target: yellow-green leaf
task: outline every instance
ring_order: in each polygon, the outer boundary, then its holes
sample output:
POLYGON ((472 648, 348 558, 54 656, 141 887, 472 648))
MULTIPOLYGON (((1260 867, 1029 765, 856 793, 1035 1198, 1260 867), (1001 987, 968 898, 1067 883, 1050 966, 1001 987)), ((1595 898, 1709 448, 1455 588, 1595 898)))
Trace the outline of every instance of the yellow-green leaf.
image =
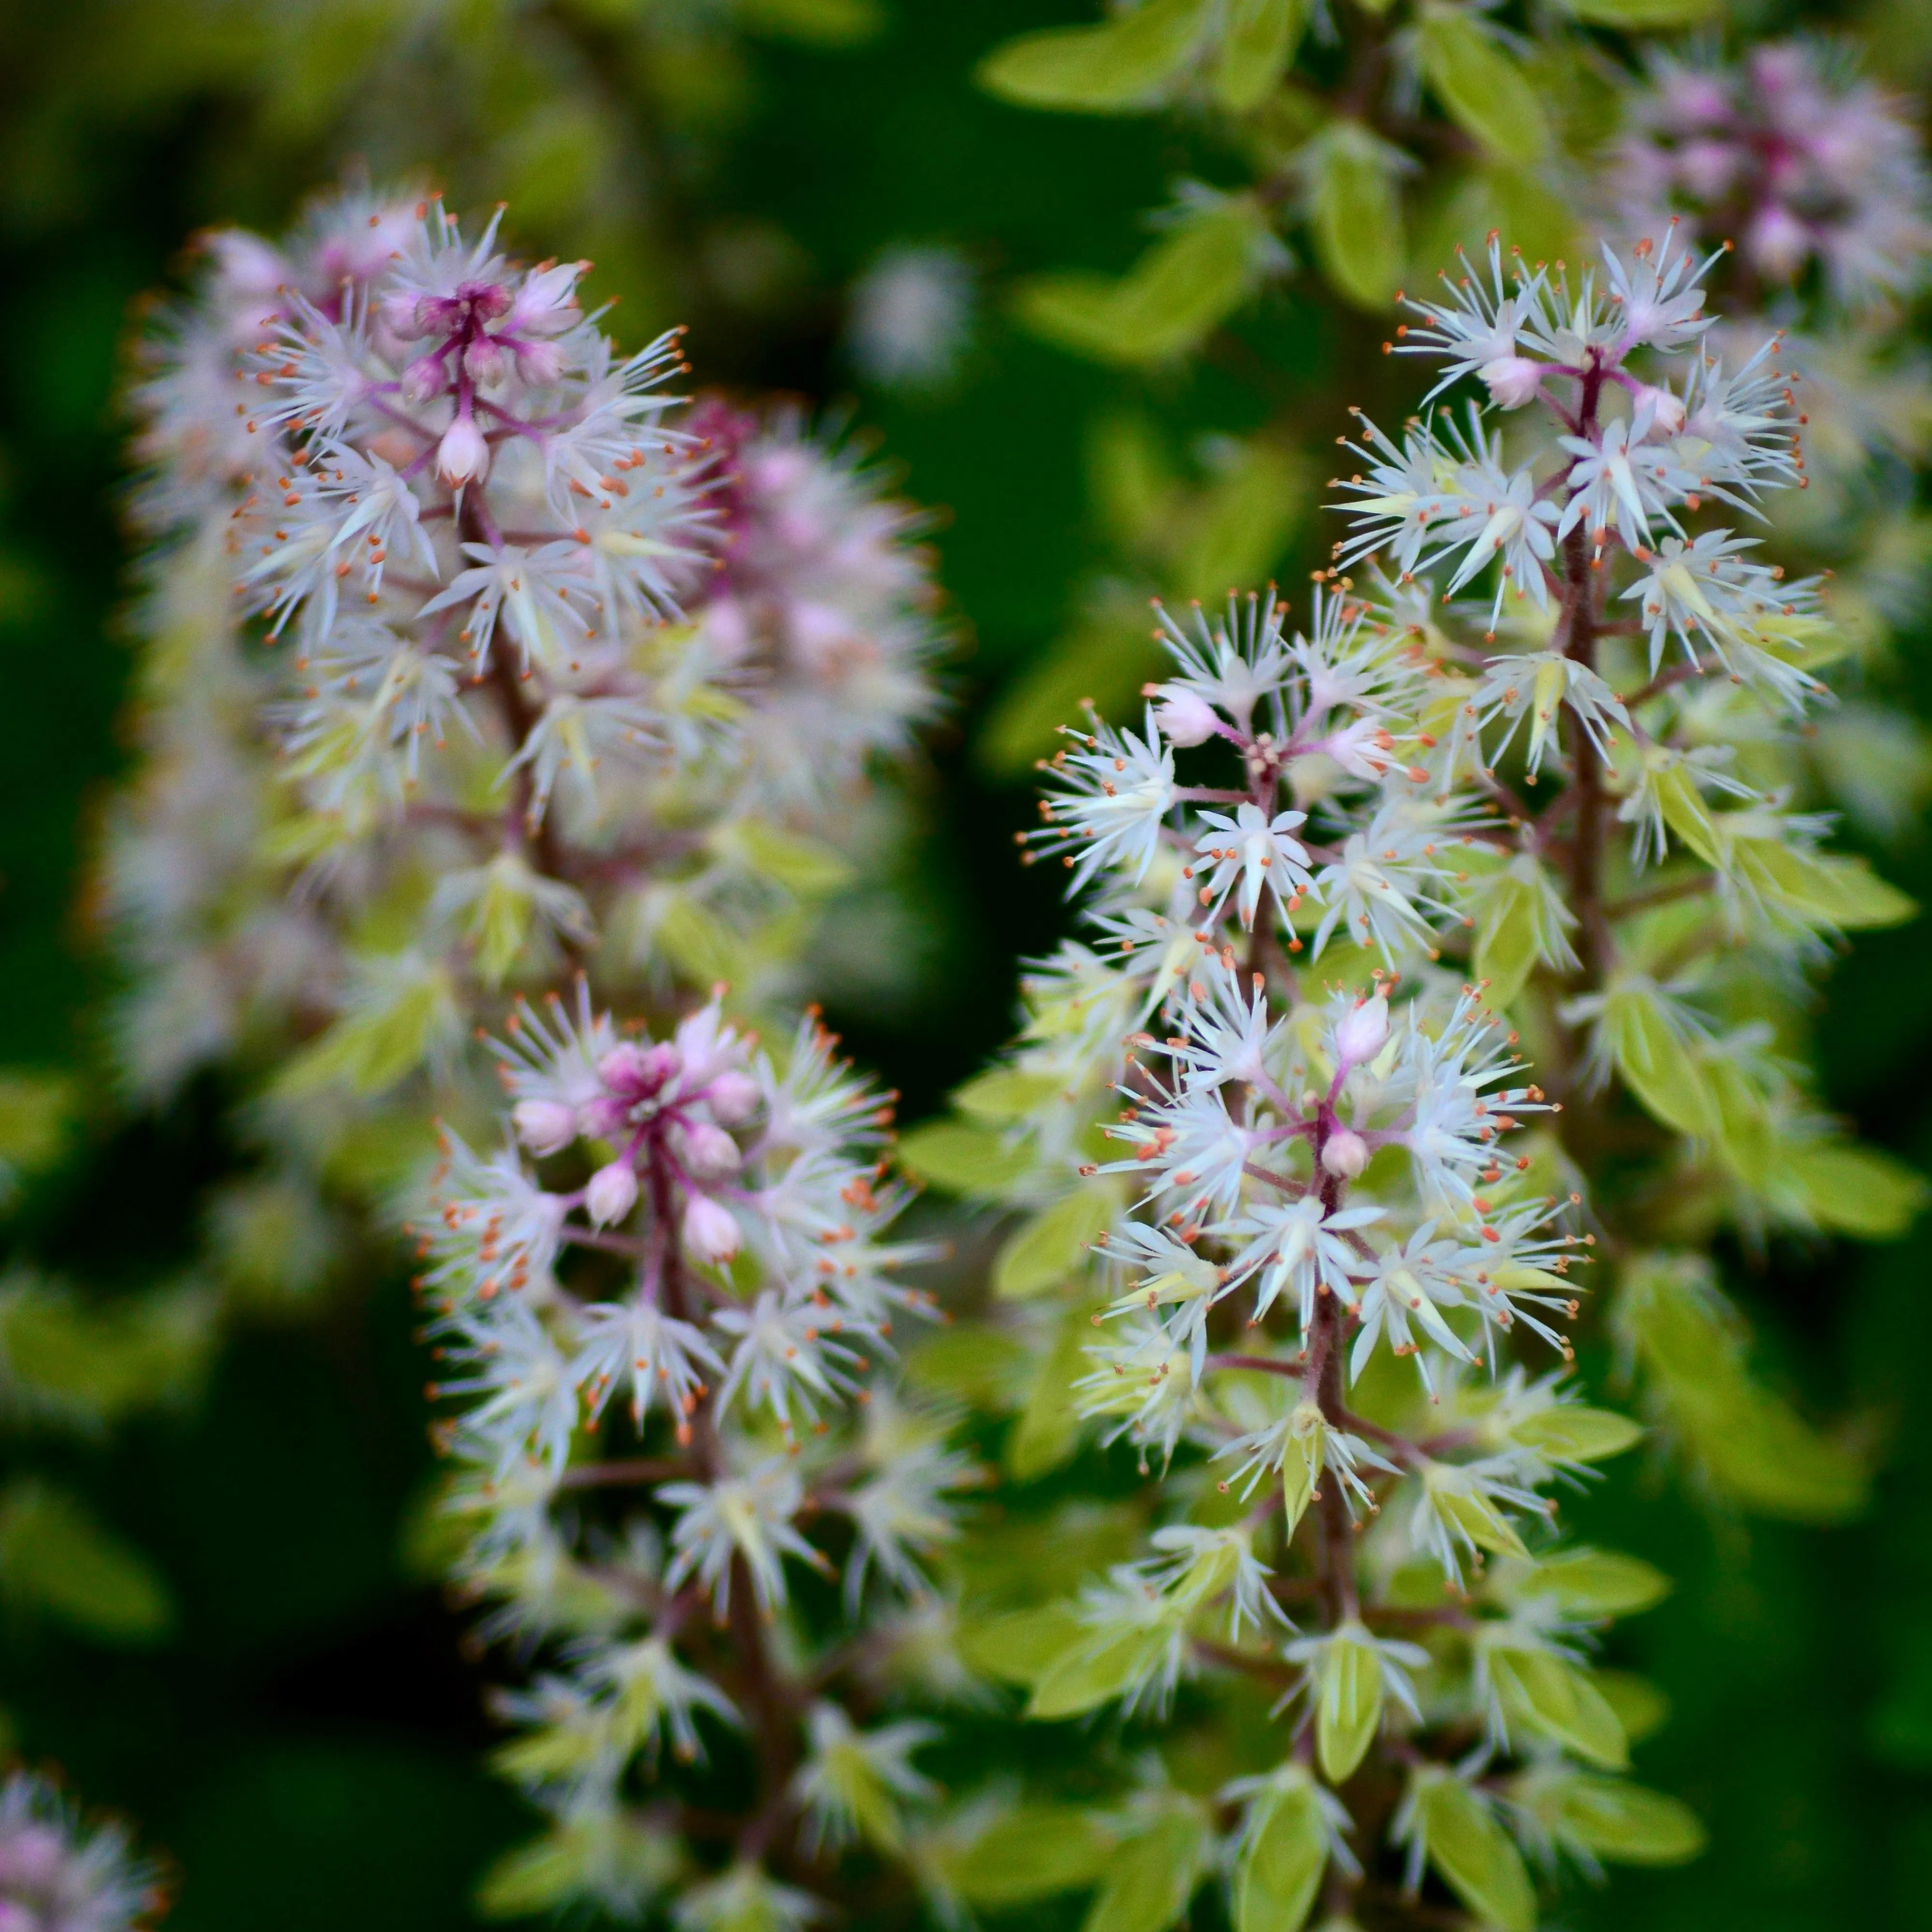
POLYGON ((1637 1423, 1621 1414, 1570 1404, 1558 1404, 1522 1420, 1509 1431, 1512 1440, 1553 1460, 1585 1463, 1606 1460, 1627 1450, 1642 1439, 1644 1432, 1637 1423))
POLYGON ((1079 1714, 1123 1694, 1154 1668, 1170 1642, 1167 1629, 1136 1625, 1081 1628, 1077 1637, 1039 1674, 1025 1714, 1029 1718, 1054 1719, 1079 1714))
POLYGON ((1396 155, 1362 124, 1345 121, 1327 130, 1313 155, 1312 226, 1324 274, 1339 292, 1358 307, 1380 313, 1391 308, 1405 257, 1402 214, 1396 182, 1396 155))
POLYGON ((1538 1562, 1533 1574, 1513 1584, 1516 1592, 1525 1597, 1553 1595, 1567 1613, 1581 1618, 1592 1618, 1634 1614, 1653 1606, 1669 1593, 1671 1582, 1663 1573, 1642 1559, 1618 1552, 1578 1548, 1538 1562))
POLYGON ((1194 1812, 1175 1808, 1120 1846, 1110 1859, 1104 1882, 1083 1922, 1082 1932, 1165 1932, 1180 1916, 1195 1888, 1208 1838, 1201 1820, 1194 1812))
POLYGON ((1565 0, 1570 12, 1585 22, 1636 32, 1666 31, 1688 26, 1708 18, 1717 8, 1719 0, 1565 0))
POLYGON ((20 1606, 53 1616, 104 1642, 143 1644, 164 1636, 173 1622, 173 1610, 165 1585, 146 1558, 116 1533, 104 1526, 77 1497, 35 1479, 25 1478, 11 1484, 0 1500, 0 1590, 20 1606))
POLYGON ((1454 1775, 1441 1773, 1423 1786, 1417 1795, 1417 1812, 1428 1860, 1478 1922, 1504 1932, 1534 1932, 1536 1914, 1533 1892, 1518 1852, 1489 1808, 1454 1775))
POLYGON ((1102 1875, 1112 1851, 1113 1837, 1094 1816, 1074 1805, 1044 1804, 1023 1806, 998 1818, 963 1851, 950 1855, 945 1863, 946 1876, 954 1889, 969 1905, 993 1908, 1020 1904, 1089 1885, 1102 1875))
POLYGON ((1012 1145, 994 1130, 960 1121, 940 1120, 914 1128, 900 1138, 896 1150, 900 1164, 915 1178, 945 1192, 960 1195, 998 1198, 1030 1173, 1035 1162, 1032 1151, 1023 1143, 1012 1145))
POLYGON ((1607 997, 1602 1023, 1603 1034, 1621 1077, 1634 1096, 1656 1119, 1687 1136, 1710 1138, 1718 1128, 1717 1109, 1701 1064, 1659 1010, 1654 988, 1628 986, 1614 989, 1607 997))
POLYGON ((1009 1474, 1019 1482, 1032 1481, 1064 1462, 1077 1447, 1080 1419, 1074 1392, 1074 1384, 1092 1367, 1086 1352, 1092 1339, 1088 1316, 1077 1311, 1063 1322, 1052 1350, 1041 1364, 1006 1443, 1003 1461, 1009 1474))
POLYGON ((1037 276, 1021 286, 1015 297, 1016 313, 1026 327, 1063 347, 1101 361, 1131 365, 1163 362, 1193 348, 1245 299, 1266 258, 1269 230, 1266 216, 1251 198, 1232 196, 1196 212, 1146 251, 1126 275, 1117 280, 1079 272, 1037 276))
POLYGON ((994 1264, 992 1283, 996 1296, 1011 1299, 1029 1298, 1056 1286, 1086 1262, 1089 1244, 1110 1225, 1116 1211, 1116 1200, 1111 1191, 1098 1186, 1081 1188, 1024 1222, 1002 1245, 994 1264))
POLYGON ((1615 1712, 1582 1669, 1552 1652, 1497 1646, 1489 1652, 1489 1666, 1506 1714, 1513 1720, 1525 1722, 1591 1762, 1609 1769, 1621 1769, 1627 1763, 1627 1743, 1615 1712))
POLYGON ((1536 92, 1520 66, 1462 10, 1432 7, 1424 13, 1418 32, 1423 70, 1430 88, 1457 124, 1495 155, 1520 164, 1534 160, 1548 146, 1549 129, 1536 92))
POLYGON ((975 75, 980 86, 1012 104, 1035 108, 1098 112, 1129 112, 1158 104, 1168 82, 1178 75, 1194 49, 1206 0, 1146 0, 1146 4, 1096 26, 1050 28, 1024 34, 999 46, 981 62, 975 75))
POLYGON ((1313 1905, 1329 1857, 1319 1794, 1306 1772, 1292 1766, 1275 1777, 1252 1801, 1234 1880, 1234 1932, 1300 1932, 1313 1905))
POLYGON ((1326 1645, 1320 1659, 1316 1704, 1318 1755, 1323 1774, 1331 1784, 1341 1784, 1354 1772, 1369 1749, 1381 1722, 1384 1692, 1379 1657, 1372 1646, 1344 1633, 1326 1645))
POLYGON ((1696 1858, 1705 1847, 1705 1834, 1701 1822, 1689 1808, 1675 1798, 1614 1778, 1572 1772, 1554 1779, 1536 1792, 1531 1807, 1553 1834, 1579 1844, 1598 1858, 1613 1862, 1653 1865, 1672 1865, 1696 1858))
POLYGON ((1926 1203, 1928 1186, 1923 1176, 1876 1149, 1843 1142, 1819 1142, 1783 1145, 1778 1152, 1779 1178, 1797 1187, 1813 1220, 1821 1227, 1870 1240, 1893 1239, 1905 1233, 1926 1203))
POLYGON ((1634 1672, 1600 1669, 1592 1673, 1597 1687, 1618 1718, 1628 1742, 1634 1746, 1661 1730, 1669 1720, 1671 1703, 1666 1694, 1651 1682, 1634 1672))
POLYGON ((1293 58, 1307 24, 1310 9, 1307 0, 1228 0, 1212 73, 1213 90, 1221 104, 1234 113, 1244 113, 1259 104, 1280 81, 1293 58))

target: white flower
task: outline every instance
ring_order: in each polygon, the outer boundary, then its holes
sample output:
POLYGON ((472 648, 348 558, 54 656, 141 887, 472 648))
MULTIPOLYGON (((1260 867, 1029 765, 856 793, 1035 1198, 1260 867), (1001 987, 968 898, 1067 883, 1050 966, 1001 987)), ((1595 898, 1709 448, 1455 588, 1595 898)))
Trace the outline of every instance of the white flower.
POLYGON ((1214 812, 1203 812, 1200 819, 1209 828, 1197 838, 1196 850, 1212 862, 1212 872, 1198 892, 1200 902, 1211 916, 1218 916, 1221 903, 1238 881, 1237 908, 1242 925, 1252 928, 1264 886, 1271 892, 1284 910, 1313 885, 1306 848, 1291 835, 1306 818, 1299 810, 1279 812, 1271 819, 1252 803, 1243 802, 1232 818, 1214 812))
POLYGON ((1053 776, 1060 788, 1042 812, 1047 828, 1029 836, 1048 853, 1068 852, 1077 884, 1086 884, 1102 867, 1117 868, 1137 884, 1144 876, 1159 842, 1162 826, 1176 800, 1172 750, 1162 744, 1149 712, 1144 739, 1098 722, 1092 734, 1069 734, 1080 749, 1062 752, 1053 761, 1053 776))
POLYGON ((711 1376, 723 1377, 726 1365, 699 1328, 663 1314, 654 1303, 640 1294, 624 1303, 593 1304, 584 1308, 578 1323, 579 1345, 569 1369, 572 1378, 582 1390, 592 1419, 601 1415, 611 1395, 628 1376, 632 1387, 631 1412, 634 1424, 641 1429, 647 1409, 660 1400, 676 1418, 681 1440, 689 1436, 688 1418, 711 1376))
POLYGON ((742 1558, 758 1607, 768 1617, 786 1598, 782 1558, 789 1554, 822 1570, 826 1561, 792 1526, 804 1498, 798 1478, 782 1458, 761 1463, 745 1476, 726 1476, 710 1484, 675 1483, 663 1485, 657 1495, 666 1504, 680 1511, 672 1533, 672 1561, 665 1577, 667 1588, 675 1590, 691 1576, 711 1595, 714 1613, 722 1621, 729 1609, 735 1558, 742 1558))

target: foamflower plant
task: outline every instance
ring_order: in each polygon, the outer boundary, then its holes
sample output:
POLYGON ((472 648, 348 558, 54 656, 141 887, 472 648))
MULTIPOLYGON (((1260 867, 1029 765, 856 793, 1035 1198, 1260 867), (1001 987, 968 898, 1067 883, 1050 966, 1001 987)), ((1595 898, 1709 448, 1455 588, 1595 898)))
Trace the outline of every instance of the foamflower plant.
POLYGON ((954 1534, 949 1496, 975 1478, 970 1460, 946 1446, 946 1417, 903 1406, 869 1381, 899 1322, 929 1315, 928 1298, 893 1273, 921 1251, 888 1238, 903 1199, 879 1156, 891 1112, 885 1098, 835 1062, 824 1029, 809 1018, 777 1064, 708 1004, 659 1039, 616 1028, 581 994, 575 1009, 521 1010, 497 1046, 507 1094, 503 1144, 486 1156, 447 1135, 421 1277, 446 1375, 431 1394, 453 1405, 438 1436, 457 1471, 445 1502, 462 1533, 458 1576, 490 1606, 484 1630, 542 1652, 529 1686, 502 1694, 500 1714, 521 1733, 498 1756, 554 1819, 551 1834, 497 1870, 485 1898, 506 1912, 585 1897, 626 1913, 674 1889, 681 1917, 706 1925, 752 1910, 803 1923, 827 1912, 846 1855, 901 1856, 907 1814, 936 1794, 912 1757, 935 1733, 921 1720, 879 1720, 876 1693, 897 1668, 916 1683, 922 1668, 902 1638, 929 1591, 927 1564, 954 1534), (800 1580, 842 1581, 833 1618, 798 1600, 800 1580), (692 1780, 722 1742, 734 1771, 723 1787, 692 1780))
POLYGON ((1603 1628, 1667 1588, 1649 1564, 1582 1541, 1564 1522, 1564 1499, 1644 1438, 1715 1483, 1849 1507, 1862 1472, 1751 1378, 1707 1249, 1715 1233, 1896 1232, 1918 1203, 1917 1178, 1851 1139, 1811 1096, 1780 996, 1846 930, 1906 917, 1910 905, 1789 805, 1779 772, 1833 656, 1813 585, 1789 580, 1738 526, 1802 474, 1794 383, 1775 340, 1735 367, 1706 350, 1705 268, 1666 230, 1576 274, 1490 257, 1459 272, 1393 345, 1441 366, 1431 407, 1395 434, 1363 420, 1336 489, 1348 526, 1298 628, 1273 590, 1161 626, 1170 664, 1134 729, 1089 718, 1048 766, 1041 826, 1022 843, 1069 869, 1087 930, 1033 975, 1021 1042, 903 1150, 930 1181, 1022 1212, 992 1268, 993 1314, 976 1352, 937 1342, 914 1372, 1017 1412, 1003 1454, 1017 1485, 1067 1464, 1084 1438, 1127 1444, 1143 1481, 1137 1504, 1017 1490, 1020 1522, 985 1526, 964 1548, 966 1656, 1025 1691, 1033 1720, 1107 1718, 1112 1790, 1071 1808, 1044 1783, 1001 1786, 964 1808, 933 1856, 960 1899, 986 1904, 1095 1886, 1092 1932, 1177 1921, 1201 1885, 1224 1882, 1240 1932, 1325 1922, 1437 1923, 1450 1900, 1474 1923, 1529 1932, 1541 1882, 1694 1855, 1702 1831, 1684 1805, 1630 1778, 1629 1745, 1655 1721, 1654 1696, 1596 1660, 1603 1628), (1573 1337, 1609 1325, 1654 1426, 1585 1398, 1573 1337), (1019 1563, 1028 1538, 1062 1556, 1045 1582, 1019 1563))

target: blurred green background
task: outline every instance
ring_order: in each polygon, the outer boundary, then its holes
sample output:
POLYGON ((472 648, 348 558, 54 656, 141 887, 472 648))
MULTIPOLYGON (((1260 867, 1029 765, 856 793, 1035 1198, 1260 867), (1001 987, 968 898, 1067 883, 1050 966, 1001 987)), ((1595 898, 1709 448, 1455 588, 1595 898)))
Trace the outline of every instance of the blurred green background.
MULTIPOLYGON (((170 278, 191 230, 222 220, 276 228, 348 158, 447 182, 458 206, 510 199, 512 235, 531 248, 590 244, 629 338, 684 315, 700 378, 741 389, 786 389, 877 431, 909 495, 942 510, 942 578, 966 638, 951 669, 955 719, 932 743, 913 889, 931 944, 917 998, 894 1011, 834 1016, 919 1118, 1008 1032, 1017 964, 1060 929, 1053 882, 1014 865, 1011 834, 1031 815, 1026 790, 983 778, 970 755, 976 721, 1067 621, 1078 581, 1105 562, 1083 473, 1089 436, 1128 386, 1023 337, 1001 319, 996 290, 1008 274, 1068 263, 1119 268, 1140 245, 1132 222, 1179 169, 1213 170, 1156 122, 1021 115, 972 91, 972 62, 1014 31, 1083 13, 1072 0, 900 0, 876 22, 858 0, 760 0, 738 38, 714 8, 626 0, 546 7, 92 0, 59 8, 0 8, 0 1064, 86 1066, 107 969, 88 927, 83 887, 90 823, 122 759, 116 728, 131 658, 117 622, 130 591, 116 391, 131 303, 170 278), (963 250, 989 291, 958 380, 942 393, 896 398, 858 386, 840 350, 841 292, 883 247, 936 241, 963 250)), ((176 1600, 170 1634, 144 1648, 101 1647, 24 1615, 0 1582, 0 1698, 21 1750, 61 1764, 92 1802, 126 1810, 179 1868, 179 1932, 466 1925, 476 1874, 522 1827, 516 1800, 480 1768, 490 1735, 460 1613, 408 1573, 401 1528, 429 1464, 410 1307, 400 1277, 365 1282, 312 1318, 245 1328, 219 1352, 200 1397, 88 1444, 0 1434, 7 1464, 58 1472, 158 1564, 176 1600)), ((1673 1598, 1618 1638, 1615 1656, 1670 1688, 1674 1720, 1639 1754, 1645 1780, 1690 1798, 1713 1828, 1701 1863, 1573 1900, 1573 1924, 1792 1929, 1932 1923, 1932 1406, 1921 1391, 1927 1269, 1914 1245, 1734 1258, 1786 1385, 1817 1415, 1846 1415, 1882 1446, 1882 1473, 1867 1517, 1836 1532, 1712 1520, 1638 1469, 1621 1473, 1579 1513, 1680 1579, 1673 1598)), ((221 1093, 204 1085, 158 1120, 96 1112, 83 1143, 6 1225, 11 1252, 110 1294, 153 1283, 191 1259, 197 1190, 232 1164, 221 1093)), ((1932 1160, 1932 983, 1919 929, 1867 940, 1834 979, 1821 1018, 1832 1102, 1909 1158, 1932 1160)), ((1274 394, 1339 415, 1335 322, 1291 290, 1241 332, 1274 394)), ((1177 428, 1253 427, 1254 392, 1206 364, 1194 375, 1134 384, 1135 402, 1177 428)), ((1921 900, 1932 896, 1932 858, 1921 841, 1882 861, 1921 900)), ((1921 709, 1932 709, 1932 635, 1912 656, 1921 709)))

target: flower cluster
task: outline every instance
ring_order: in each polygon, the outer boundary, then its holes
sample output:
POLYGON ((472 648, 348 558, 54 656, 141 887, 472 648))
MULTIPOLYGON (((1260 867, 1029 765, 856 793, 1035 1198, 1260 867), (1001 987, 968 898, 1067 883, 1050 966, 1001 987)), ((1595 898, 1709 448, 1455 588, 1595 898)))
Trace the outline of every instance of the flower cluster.
POLYGON ((282 245, 232 231, 209 237, 194 298, 158 315, 134 404, 141 420, 140 516, 152 535, 139 778, 110 826, 100 897, 131 970, 118 1030, 126 1077, 143 1093, 166 1092, 198 1065, 238 1055, 283 1065, 254 1125, 275 1154, 267 1178, 215 1221, 218 1237, 331 1213, 315 1190, 384 1197, 429 1084, 457 1121, 486 1118, 489 1096, 465 1036, 503 1014, 509 994, 580 967, 625 999, 669 1004, 729 973, 751 1010, 794 1002, 825 908, 882 836, 855 809, 935 704, 929 668, 941 636, 914 519, 849 453, 816 442, 793 413, 682 406, 663 385, 681 370, 675 332, 626 356, 580 304, 584 262, 519 266, 499 250, 495 221, 472 241, 440 205, 352 194, 327 201, 282 245), (390 1155, 363 1159, 374 1120, 390 1155))
POLYGON ((158 1912, 164 1900, 155 1870, 134 1858, 123 1828, 113 1822, 84 1828, 57 1787, 45 1777, 17 1770, 0 1786, 0 1923, 10 1932, 134 1932, 158 1912))
POLYGON ((1652 60, 1648 86, 1631 96, 1613 184, 1630 217, 1654 224, 1672 213, 1685 215, 1707 241, 1733 237, 1749 269, 1767 286, 1789 286, 1815 272, 1837 301, 1855 307, 1912 292, 1932 250, 1932 190, 1915 135, 1894 99, 1853 72, 1848 53, 1821 43, 1794 40, 1757 45, 1737 66, 1717 66, 1660 55, 1652 60))
POLYGON ((842 1690, 890 1670, 895 1648, 885 1610, 930 1595, 926 1565, 954 1534, 947 1498, 975 1474, 938 1414, 903 1407, 869 1382, 900 1322, 929 1313, 929 1298, 894 1276, 922 1251, 887 1238, 903 1200, 880 1159, 891 1105, 831 1058, 832 1040, 810 1018, 777 1060, 729 1023, 715 998, 660 1039, 613 1026, 580 984, 576 1010, 519 1008, 495 1048, 509 1104, 506 1144, 485 1156, 447 1132, 421 1280, 446 1375, 431 1394, 457 1406, 440 1435, 455 1466, 447 1505, 464 1526, 458 1576, 493 1606, 485 1628, 555 1653, 532 1688, 502 1699, 502 1714, 524 1732, 501 1756, 555 1822, 536 1857, 563 1865, 570 1890, 629 1908, 681 1874, 691 1883, 680 1910, 705 1893, 684 1837, 713 1830, 678 1772, 741 1732, 759 1759, 735 1882, 768 1886, 759 1853, 832 1888, 839 1851, 857 1836, 889 1855, 903 1843, 902 1811, 934 1795, 909 1756, 931 1733, 916 1720, 863 1725, 837 1700, 842 1690), (796 1578, 843 1571, 848 1618, 867 1625, 860 1641, 825 1639, 794 1610, 796 1578), (632 1453, 602 1454, 619 1430, 632 1453))
MULTIPOLYGON (((1589 1662, 1598 1629, 1664 1587, 1646 1564, 1567 1540, 1555 1494, 1639 1438, 1636 1423, 1581 1400, 1570 1340, 1605 1222, 1618 1238, 1611 1314, 1664 1434, 1716 1484, 1762 1457, 1761 1486, 1829 1484, 1831 1449, 1750 1379, 1712 1286, 1660 1250, 1690 1222, 1869 1231, 1909 1216, 1916 1183, 1839 1134, 1756 1016, 1829 936, 1909 910, 1858 862, 1829 854, 1780 773, 1832 652, 1816 597, 1716 519, 1803 478, 1792 373, 1775 341, 1735 368, 1708 351, 1705 271, 1669 231, 1573 276, 1490 259, 1453 280, 1391 347, 1429 356, 1483 400, 1387 433, 1363 418, 1339 490, 1351 525, 1298 632, 1272 592, 1160 630, 1170 662, 1135 730, 1089 718, 1055 760, 1028 856, 1057 856, 1086 895, 1091 933, 1031 982, 1028 1031, 1008 1063, 961 1090, 960 1118, 907 1138, 915 1172, 1024 1213, 992 1273, 1032 1381, 1010 1370, 1016 1475, 1065 1460, 1076 1435, 1042 1418, 1077 1411, 1162 1475, 1152 1551, 1071 1598, 1002 1617, 972 1653, 1030 1691, 1029 1716, 1167 1716, 1190 1679, 1215 1710, 1242 1682, 1275 1696, 1280 1730, 1239 1746, 1251 1770, 1210 1805, 1159 1787, 1096 1826, 1126 1860, 1160 1844, 1177 1916, 1202 1874, 1231 1870, 1237 1922, 1300 1924, 1324 1885, 1330 1912, 1388 1911, 1433 1870, 1480 1922, 1525 1929, 1535 1914, 1528 1865, 1688 1856, 1701 1834, 1681 1805, 1621 1780, 1639 1708, 1589 1662), (1610 1126, 1651 1162, 1648 1192, 1584 1203, 1582 1174, 1610 1126)), ((948 1867, 964 1898, 1012 1895, 998 1862, 1027 1815, 1005 1801, 948 1867)))

